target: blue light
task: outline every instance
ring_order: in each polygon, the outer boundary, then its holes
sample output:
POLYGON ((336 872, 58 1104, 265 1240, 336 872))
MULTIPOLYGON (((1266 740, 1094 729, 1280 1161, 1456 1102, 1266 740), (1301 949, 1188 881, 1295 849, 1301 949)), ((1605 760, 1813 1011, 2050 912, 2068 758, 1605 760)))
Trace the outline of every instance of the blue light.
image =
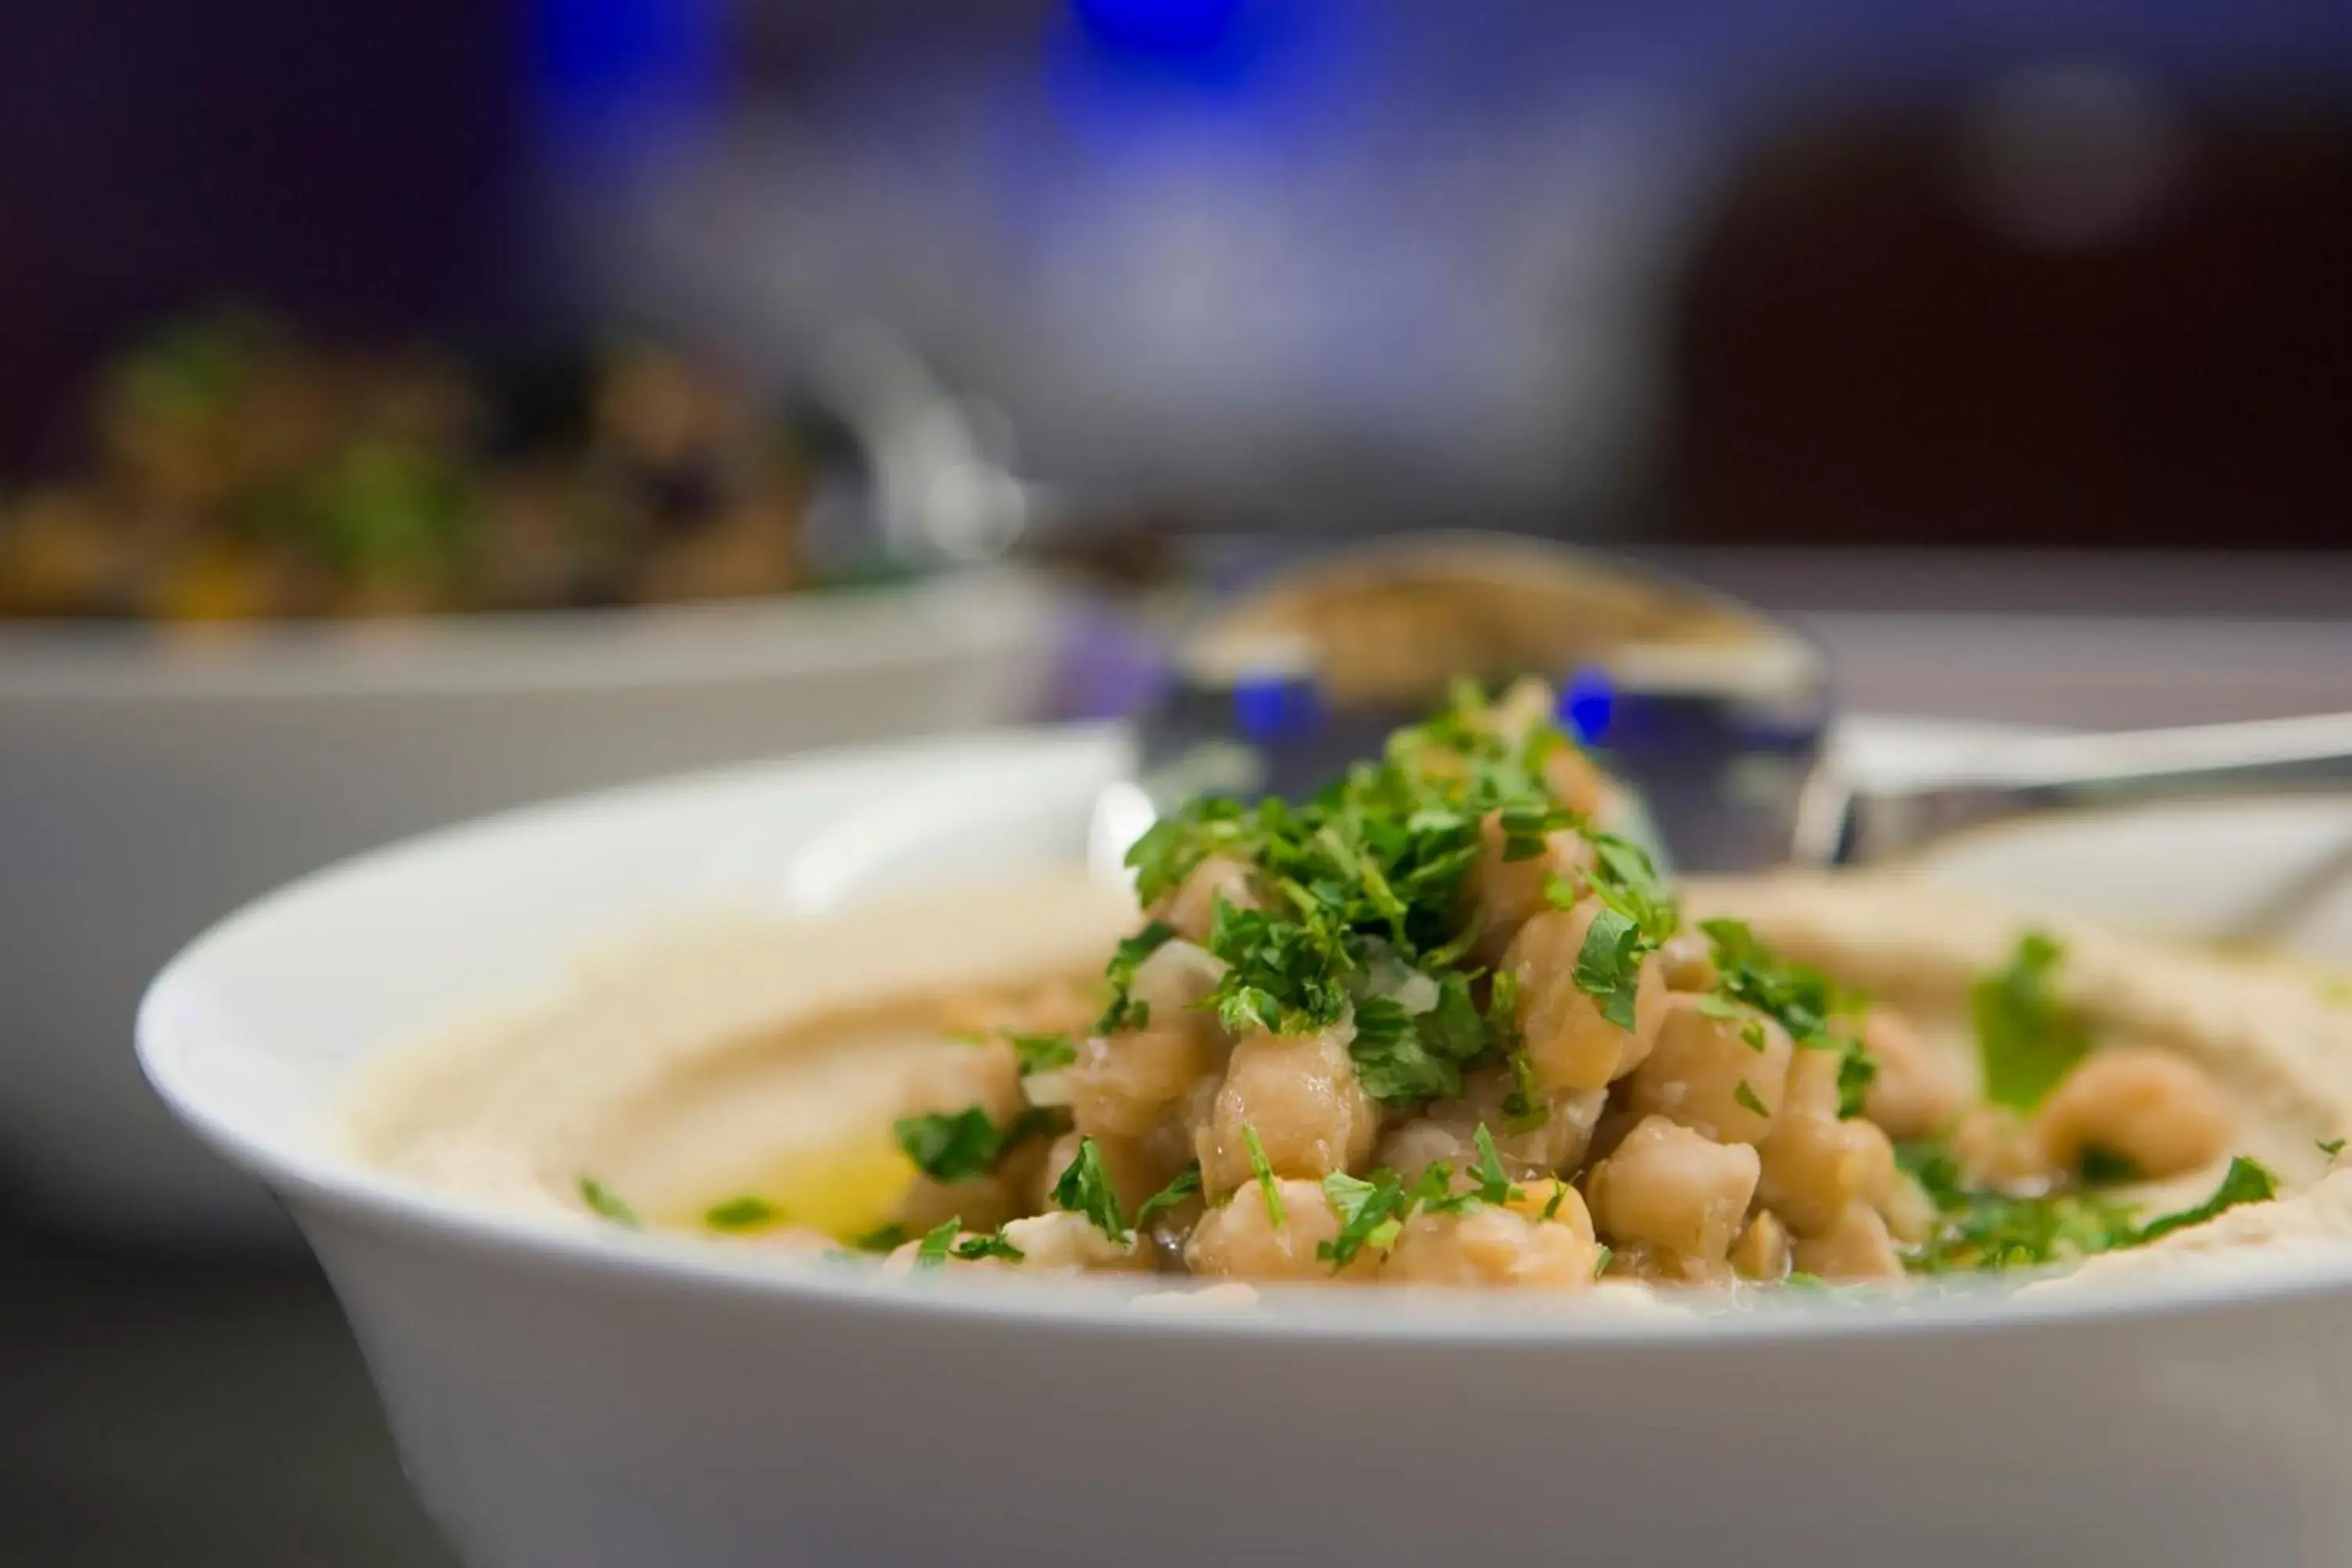
POLYGON ((1184 56, 1217 51, 1231 39, 1247 0, 1073 0, 1078 20, 1090 41, 1110 52, 1150 56, 1184 56))
POLYGON ((1233 691, 1234 725, 1251 742, 1265 743, 1297 738, 1316 727, 1321 709, 1314 684, 1305 678, 1286 675, 1247 679, 1236 684, 1233 691))
POLYGON ((1606 671, 1593 666, 1576 671, 1567 682, 1557 703, 1557 716, 1577 740, 1588 745, 1601 742, 1611 728, 1616 704, 1615 689, 1606 671))
POLYGON ((529 65, 541 130, 558 141, 623 142, 641 134, 648 125, 698 114, 712 98, 723 61, 717 0, 532 0, 527 7, 529 65))

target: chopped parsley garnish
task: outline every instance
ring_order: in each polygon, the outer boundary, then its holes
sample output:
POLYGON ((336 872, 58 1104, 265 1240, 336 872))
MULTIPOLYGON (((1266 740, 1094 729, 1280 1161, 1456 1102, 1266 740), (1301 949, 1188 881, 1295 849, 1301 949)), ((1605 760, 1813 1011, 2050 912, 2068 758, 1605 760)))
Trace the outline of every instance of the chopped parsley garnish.
POLYGON ((1898 1161, 1938 1210, 1937 1225, 1928 1239, 1906 1259, 1916 1272, 1943 1273, 2008 1269, 2074 1260, 2134 1244, 2140 1237, 2130 1205, 2092 1195, 2064 1192, 2028 1195, 1969 1185, 1948 1147, 1933 1140, 1897 1145, 1898 1161))
POLYGON ((2322 1152, 2332 1159, 2342 1153, 2347 1141, 2340 1137, 2330 1140, 2315 1141, 2315 1147, 2322 1152))
POLYGON ((1432 1161, 1408 1190, 1409 1212, 1441 1214, 1459 1214, 1475 1205, 1479 1200, 1476 1192, 1467 1190, 1457 1192, 1454 1190, 1454 1170, 1449 1160, 1432 1161))
MULTIPOLYGON (((1142 1028, 1150 1022, 1150 1008, 1146 1003, 1132 996, 1131 989, 1135 975, 1144 960, 1175 936, 1174 929, 1156 920, 1118 943, 1106 972, 1112 998, 1097 1024, 1097 1033, 1108 1034, 1142 1028)), ((1134 853, 1144 847, 1141 841, 1129 855, 1129 863, 1134 864, 1134 853)))
POLYGON ((919 1269, 941 1268, 950 1258, 965 1262, 993 1258, 1014 1264, 1024 1259, 1025 1253, 999 1231, 961 1237, 961 1217, 954 1215, 925 1234, 916 1254, 915 1264, 919 1269))
POLYGON ((1488 1129, 1482 1123, 1475 1130, 1474 1140, 1478 1154, 1476 1197, 1482 1202, 1500 1207, 1519 1194, 1511 1183, 1488 1129))
POLYGON ((902 1246, 908 1237, 903 1225, 892 1221, 857 1237, 850 1244, 856 1252, 887 1254, 902 1246))
POLYGON ((1734 1092, 1734 1098, 1737 1103, 1760 1118, 1769 1119, 1771 1113, 1751 1085, 1744 1079, 1738 1081, 1734 1092))
POLYGON ((951 1254, 961 1260, 974 1261, 985 1258, 994 1258, 1012 1263, 1023 1262, 1026 1254, 999 1231, 967 1237, 956 1242, 951 1254))
POLYGON ((1613 1248, 1604 1243, 1598 1247, 1592 1270, 1592 1278, 1596 1282, 1604 1277, 1613 1259, 1614 1255, 1613 1248))
POLYGON ((1000 1129, 982 1108, 974 1105, 958 1112, 925 1114, 899 1119, 893 1126, 898 1146, 925 1175, 938 1182, 950 1184, 986 1174, 1008 1151, 1033 1136, 1058 1131, 1065 1114, 1047 1108, 1030 1108, 1000 1129))
MULTIPOLYGON (((1859 1114, 1876 1069, 1856 1033, 1839 1026, 1860 1006, 1860 998, 1840 988, 1818 969, 1778 958, 1767 950, 1743 921, 1719 917, 1700 922, 1713 947, 1721 996, 1750 1007, 1779 1023, 1799 1047, 1832 1051, 1838 1055, 1839 1115, 1849 1118, 1859 1114)), ((1761 1031, 1748 1042, 1760 1048, 1761 1031)))
POLYGON ((711 1229, 725 1232, 737 1232, 759 1229, 780 1222, 783 1216, 782 1211, 767 1200, 754 1195, 744 1195, 715 1205, 707 1210, 703 1217, 705 1225, 711 1229))
POLYGON ((1393 998, 1364 997, 1355 1010, 1355 1032, 1349 1047, 1365 1090, 1384 1102, 1402 1104, 1460 1093, 1461 1079, 1458 1064, 1431 1052, 1419 1024, 1393 998))
POLYGON ((2216 1192, 2200 1205, 2154 1219, 2140 1230, 2136 1239, 2142 1244, 2210 1220, 2238 1205, 2272 1200, 2280 1189, 2277 1176, 2258 1161, 2243 1155, 2233 1157, 2216 1192))
POLYGON ((961 1216, 950 1216, 927 1233, 920 1242, 914 1261, 917 1268, 932 1268, 944 1265, 961 1230, 961 1216))
POLYGON ((1868 1301, 1873 1294, 1870 1285, 1857 1282, 1835 1282, 1806 1271, 1791 1271, 1782 1281, 1785 1288, 1844 1304, 1861 1304, 1868 1301))
POLYGON ((1567 1184, 1563 1181, 1555 1183, 1553 1193, 1545 1205, 1539 1215, 1540 1220, 1548 1222, 1555 1218, 1560 1210, 1570 1189, 1567 1184))
POLYGON ((593 1176, 583 1174, 578 1178, 578 1190, 583 1202, 592 1213, 612 1223, 632 1228, 637 1228, 641 1223, 634 1209, 593 1176))
POLYGON ((1076 1046, 1068 1035, 1060 1033, 1028 1034, 1007 1031, 1004 1037, 1016 1053, 1021 1076, 1025 1077, 1073 1065, 1076 1059, 1076 1046))
POLYGON ((1573 973, 1574 984, 1601 1002, 1601 1016, 1622 1030, 1634 1028, 1641 965, 1645 953, 1641 931, 1634 921, 1613 908, 1603 906, 1597 910, 1579 953, 1573 973))
MULTIPOLYGON (((1215 797, 1195 800, 1154 826, 1128 855, 1145 904, 1167 898, 1204 859, 1220 855, 1249 868, 1254 908, 1220 900, 1205 945, 1227 968, 1205 1005, 1228 1029, 1297 1034, 1332 1027, 1354 1014, 1353 1052, 1369 1091, 1391 1106, 1459 1094, 1462 1068, 1505 1054, 1459 965, 1479 933, 1464 889, 1484 850, 1483 822, 1496 818, 1508 854, 1541 854, 1548 834, 1583 826, 1549 790, 1541 763, 1566 739, 1546 725, 1521 741, 1496 733, 1483 698, 1466 688, 1444 713, 1391 736, 1381 762, 1358 763, 1341 781, 1303 804, 1270 798, 1247 805, 1215 797), (1438 984, 1438 1005, 1408 1022, 1361 984, 1376 951, 1438 984)), ((1115 1015, 1124 1010, 1122 977, 1133 969, 1125 949, 1112 969, 1115 1015)))
POLYGON ((1507 1119, 1507 1131, 1515 1134, 1539 1129, 1549 1119, 1549 1113, 1542 1100, 1533 1062, 1525 1049, 1512 1051, 1507 1060, 1513 1086, 1502 1102, 1502 1110, 1507 1119))
POLYGON ((993 1164, 1000 1149, 1000 1131, 984 1109, 975 1105, 955 1113, 932 1113, 899 1119, 893 1126, 898 1145, 926 1175, 943 1184, 969 1180, 985 1173, 993 1164))
POLYGON ((1326 1176, 1321 1183, 1330 1207, 1342 1225, 1336 1238, 1318 1244, 1317 1258, 1333 1264, 1335 1272, 1344 1268, 1368 1246, 1383 1250, 1395 1242, 1412 1203, 1397 1172, 1385 1169, 1374 1172, 1369 1181, 1337 1173, 1326 1176))
POLYGON ((1202 1189, 1202 1172, 1196 1161, 1171 1180, 1166 1187, 1144 1200, 1134 1216, 1134 1225, 1139 1229, 1160 1213, 1176 1208, 1188 1199, 1197 1196, 1202 1189))
POLYGON ((1284 1205, 1274 1171, 1255 1127, 1244 1125, 1243 1131, 1250 1163, 1255 1176, 1271 1225, 1278 1230, 1287 1223, 1284 1205))
POLYGON ((2240 1205, 2271 1200, 2280 1189, 2277 1176, 2260 1163, 2244 1155, 2233 1158, 2219 1187, 2203 1204, 2139 1225, 2131 1205, 2089 1193, 2020 1194, 1967 1185, 1949 1149, 1936 1141, 1897 1145, 1898 1163, 1919 1184, 1939 1212, 1937 1230, 1906 1260, 1914 1270, 1931 1273, 2003 1269, 2066 1262, 2149 1242, 2210 1219, 2240 1205))
POLYGON ((2007 967, 1978 980, 1969 989, 1970 1014, 1981 1061, 1985 1097, 1991 1104, 2032 1111, 2093 1047, 2088 1027, 2056 994, 2053 976, 2065 953, 2062 945, 2045 931, 2024 932, 2007 967))
POLYGON ((1081 1137, 1076 1152, 1057 1181, 1051 1195, 1058 1208, 1083 1215, 1109 1239, 1125 1247, 1133 1237, 1122 1215, 1117 1195, 1097 1144, 1091 1137, 1081 1137))

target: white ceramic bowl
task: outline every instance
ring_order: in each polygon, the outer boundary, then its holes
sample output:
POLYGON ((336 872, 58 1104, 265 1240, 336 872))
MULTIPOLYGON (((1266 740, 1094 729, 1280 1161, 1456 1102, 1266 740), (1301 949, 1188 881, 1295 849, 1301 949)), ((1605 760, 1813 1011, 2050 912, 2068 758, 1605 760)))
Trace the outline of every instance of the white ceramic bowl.
POLYGON ((293 631, 191 643, 133 628, 0 626, 0 1201, 20 1201, 56 1223, 192 1243, 287 1237, 284 1220, 259 1188, 205 1153, 163 1116, 140 1080, 127 1046, 139 989, 171 952, 226 910, 309 868, 400 837, 536 797, 819 745, 1010 722, 1034 714, 1050 661, 1054 602, 1035 581, 1001 574, 744 606, 486 618, 293 631))
MULTIPOLYGON (((1116 738, 1081 733, 942 742, 740 771, 515 814, 350 863, 261 901, 198 941, 157 980, 140 1015, 141 1053, 163 1099, 204 1137, 284 1194, 349 1310, 420 1494, 477 1568, 701 1568, 941 1562, 1156 1568, 1232 1563, 1394 1565, 1525 1559, 1602 1563, 1771 1563, 2310 1565, 2352 1561, 2352 1260, 2252 1281, 2170 1281, 2126 1296, 1947 1301, 1906 1314, 1820 1304, 1717 1320, 1617 1319, 1470 1294, 1431 1303, 1388 1292, 1307 1291, 1229 1318, 1139 1311, 1104 1286, 956 1275, 892 1280, 852 1265, 774 1261, 682 1240, 541 1227, 411 1188, 352 1163, 330 1132, 353 1064, 390 1042, 562 984, 572 956, 655 918, 724 905, 823 906, 886 886, 972 876, 1077 852, 1093 790, 1124 765, 1116 738)), ((2176 843, 2116 842, 2098 864, 2026 848, 1996 879, 2031 900, 2061 872, 2076 901, 2176 843)), ((2168 896, 2194 909, 2199 884, 2183 879, 2168 896)))

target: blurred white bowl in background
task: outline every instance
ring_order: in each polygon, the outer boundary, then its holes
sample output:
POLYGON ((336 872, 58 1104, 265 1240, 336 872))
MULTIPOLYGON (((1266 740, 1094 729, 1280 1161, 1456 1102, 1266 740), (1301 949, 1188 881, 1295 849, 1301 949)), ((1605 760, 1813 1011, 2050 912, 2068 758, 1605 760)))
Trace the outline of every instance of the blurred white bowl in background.
MULTIPOLYGON (((1910 1312, 1802 1301, 1725 1321, 1629 1319, 1488 1297, 1437 1303, 1384 1292, 1270 1292, 1263 1311, 1228 1316, 1138 1311, 1086 1282, 875 1275, 676 1239, 545 1226, 460 1204, 360 1166, 334 1135, 350 1069, 371 1052, 505 1002, 561 988, 579 954, 667 917, 726 907, 810 908, 890 888, 1076 859, 1095 793, 1129 765, 1116 732, 1080 731, 937 742, 733 772, 509 815, 313 876, 215 928, 163 972, 140 1014, 144 1065, 180 1116, 285 1195, 345 1302, 423 1499, 478 1568, 606 1568, 1013 1560, 1044 1568, 1314 1561, 1375 1568, 1524 1553, 1540 1542, 1596 1563, 1903 1563, 1927 1568, 2321 1564, 2352 1558, 2352 1495, 2341 1483, 2352 1418, 2352 1249, 2264 1277, 2162 1280, 2124 1294, 1936 1303, 1910 1312)), ((2063 840, 2023 837, 2001 860, 1944 874, 2128 918, 2146 863, 2200 861, 2167 830, 2063 840)), ((2227 916, 2191 877, 2168 889, 2167 921, 2227 916)), ((2269 833, 2305 833, 2306 815, 2258 802, 2231 809, 2269 833)))
POLYGON ((751 605, 268 628, 210 637, 131 626, 0 623, 0 1195, 47 1222, 127 1237, 200 1244, 291 1238, 263 1189, 206 1153, 169 1121, 139 1079, 129 1038, 140 987, 176 946, 234 906, 312 867, 410 833, 532 799, 696 767, 848 742, 997 725, 1034 716, 1047 686, 1060 625, 1055 597, 1035 578, 1003 571, 914 585, 846 590, 751 605))

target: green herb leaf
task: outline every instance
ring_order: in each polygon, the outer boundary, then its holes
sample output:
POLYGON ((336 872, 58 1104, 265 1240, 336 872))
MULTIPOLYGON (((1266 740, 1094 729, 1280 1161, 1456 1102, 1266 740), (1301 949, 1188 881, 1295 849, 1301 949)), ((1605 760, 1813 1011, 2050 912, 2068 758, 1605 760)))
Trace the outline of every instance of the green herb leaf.
POLYGON ((944 1265, 955 1245, 961 1228, 961 1216, 951 1216, 926 1234, 919 1244, 915 1259, 915 1266, 921 1269, 939 1268, 944 1265))
POLYGON ((782 1211, 767 1200, 754 1195, 743 1195, 711 1206, 704 1214, 704 1224, 710 1229, 725 1232, 738 1232, 760 1229, 780 1222, 783 1217, 782 1211))
POLYGON ((1513 1086, 1503 1100, 1502 1110, 1507 1119, 1507 1131, 1516 1135, 1541 1128, 1549 1119, 1532 1059, 1525 1049, 1514 1051, 1507 1058, 1513 1086))
POLYGON ((993 1165, 1003 1145, 999 1131, 983 1108, 973 1106, 955 1113, 933 1113, 899 1119, 893 1126, 898 1145, 926 1175, 945 1184, 968 1180, 985 1174, 993 1165))
POLYGON ((2331 1140, 2317 1141, 2315 1144, 2319 1151, 2332 1159, 2340 1154, 2346 1146, 2347 1141, 2344 1137, 2331 1140))
POLYGON ((1970 988, 1970 1013, 1981 1060, 1986 1100, 1996 1105, 2030 1112, 2093 1049, 2087 1026, 2057 996, 2053 976, 2064 955, 2063 946, 2044 931, 2025 932, 2006 969, 1980 978, 1970 988))
POLYGON ((1384 1103, 1401 1105, 1459 1094, 1462 1085, 1460 1069, 1454 1062, 1431 1052, 1421 1028, 1401 1026, 1411 1022, 1401 1006, 1395 1006, 1397 1028, 1391 1028, 1385 1009, 1375 1011, 1375 1027, 1368 1034, 1362 1026, 1360 1007, 1358 1032, 1349 1043, 1349 1052, 1365 1091, 1384 1103))
POLYGON ((1635 1026, 1640 966, 1643 953, 1641 931, 1633 920, 1612 907, 1599 908, 1579 952, 1572 980, 1579 989, 1601 1000, 1602 1017, 1618 1027, 1629 1031, 1635 1026))
POLYGON ((1948 1145, 1934 1139, 1896 1145, 1898 1165, 1914 1179, 1939 1212, 1932 1236, 1906 1258, 1906 1267, 1924 1273, 1990 1271, 2070 1261, 2131 1245, 2139 1237, 2129 1206, 2094 1195, 2065 1193, 2023 1195, 1969 1186, 1948 1145))
POLYGON ((1096 1026, 1097 1034, 1118 1033, 1145 1027, 1150 1019, 1149 1005, 1132 997, 1131 989, 1135 975, 1144 960, 1176 935, 1172 927, 1155 920, 1134 935, 1119 942, 1105 973, 1111 991, 1111 999, 1096 1026))
POLYGON ((583 1202, 592 1213, 612 1223, 630 1228, 639 1228, 641 1222, 633 1208, 593 1176, 583 1174, 578 1178, 578 1190, 583 1202))
POLYGON ((1431 1163, 1407 1191, 1411 1211, 1436 1214, 1462 1213, 1477 1203, 1478 1199, 1475 1191, 1454 1191, 1453 1184, 1455 1173, 1451 1162, 1439 1160, 1431 1163))
POLYGON ((1076 1062, 1076 1045, 1068 1035, 1060 1033, 1027 1034, 1008 1031, 1004 1037, 1016 1053, 1020 1074, 1024 1077, 1069 1066, 1076 1062))
POLYGON ((1736 1102, 1757 1116, 1769 1119, 1771 1112, 1749 1083, 1744 1078, 1737 1085, 1734 1093, 1736 1102))
POLYGON ((851 1245, 856 1252, 887 1254, 903 1245, 908 1238, 908 1234, 903 1225, 892 1221, 856 1238, 851 1245))
POLYGON ((1501 1162, 1490 1131, 1482 1121, 1475 1129, 1473 1138, 1478 1153, 1476 1196, 1483 1202, 1496 1206, 1503 1205, 1518 1194, 1501 1162))
POLYGON ((2216 1192, 2203 1203, 2193 1207, 2157 1218, 2140 1229, 2136 1239, 2144 1244, 2185 1228, 2204 1223, 2241 1205, 2269 1201, 2276 1196, 2280 1184, 2276 1175, 2258 1161, 2243 1155, 2233 1157, 2216 1192))
POLYGON ((1057 1134, 1066 1123, 1066 1113, 1055 1108, 1030 1107, 1002 1129, 994 1124, 982 1107, 974 1106, 954 1113, 936 1113, 903 1118, 893 1124, 897 1142, 908 1158, 930 1179, 950 1184, 986 1174, 1011 1150, 1033 1136, 1057 1134))
POLYGON ((1091 1137, 1082 1137, 1075 1155, 1055 1184, 1052 1195, 1058 1208, 1084 1215, 1108 1238, 1125 1247, 1133 1237, 1121 1214, 1116 1192, 1105 1165, 1099 1147, 1091 1137))
POLYGON ((1181 1172, 1159 1192, 1147 1198, 1138 1209, 1134 1221, 1136 1227, 1140 1228, 1160 1213, 1174 1209, 1190 1198, 1197 1196, 1202 1189, 1202 1171, 1196 1161, 1181 1172))
POLYGON ((956 1242, 951 1254, 960 1260, 973 1261, 991 1258, 1012 1263, 1019 1263, 1024 1259, 1026 1254, 1000 1232, 974 1236, 956 1242))
POLYGON ((1285 1208, 1275 1173, 1255 1129, 1245 1124, 1243 1131, 1250 1163, 1255 1173, 1272 1226, 1278 1230, 1286 1225, 1285 1208))
POLYGON ((1596 1282, 1604 1278, 1614 1258, 1613 1248, 1603 1243, 1598 1247, 1592 1269, 1592 1278, 1596 1282))
POLYGON ((1337 1172, 1324 1177, 1322 1184, 1328 1202, 1342 1226, 1336 1238, 1318 1244, 1318 1259, 1332 1263, 1335 1272, 1345 1268, 1367 1246, 1381 1250, 1394 1242, 1409 1208, 1409 1198, 1396 1172, 1384 1169, 1373 1172, 1370 1180, 1362 1180, 1337 1172))
MULTIPOLYGON (((1858 1115, 1877 1068, 1854 1031, 1833 1026, 1840 1016, 1858 1013, 1863 999, 1840 988, 1818 969, 1781 959, 1770 952, 1744 922, 1727 917, 1703 921, 1699 928, 1709 937, 1718 974, 1718 993, 1727 1002, 1744 1005, 1780 1024, 1800 1048, 1832 1051, 1839 1055, 1840 1116, 1858 1115)), ((1760 1030, 1748 1043, 1760 1050, 1764 1039, 1760 1030)), ((1709 1008, 1710 1016, 1726 1016, 1709 1008)))

